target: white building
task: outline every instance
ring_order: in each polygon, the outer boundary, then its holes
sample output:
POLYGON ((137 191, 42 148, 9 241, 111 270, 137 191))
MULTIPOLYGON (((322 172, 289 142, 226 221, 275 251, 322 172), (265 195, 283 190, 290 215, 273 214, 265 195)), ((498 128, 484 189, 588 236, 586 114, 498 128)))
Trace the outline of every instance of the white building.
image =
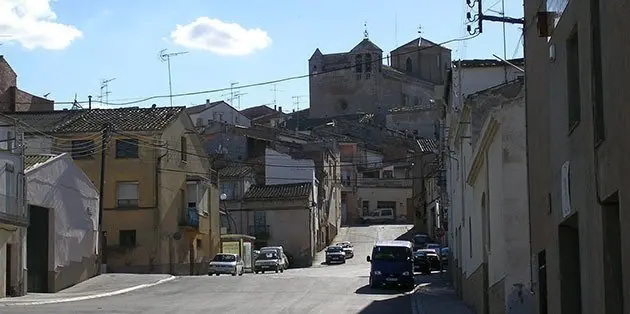
POLYGON ((60 155, 25 155, 27 191, 27 201, 29 205, 32 223, 29 227, 28 242, 27 246, 29 254, 27 258, 29 286, 27 290, 37 292, 55 292, 87 279, 97 274, 98 267, 97 260, 98 246, 99 192, 87 175, 76 165, 69 154, 65 153, 60 155))
POLYGON ((16 122, 7 118, 0 117, 0 297, 25 295, 26 291, 26 273, 27 269, 26 260, 26 246, 27 228, 29 221, 24 198, 24 174, 23 169, 24 161, 22 151, 22 134, 17 127, 16 122))
POLYGON ((473 202, 470 207, 472 211, 481 215, 481 237, 483 245, 480 252, 486 267, 488 302, 487 306, 491 313, 531 313, 530 276, 529 208, 528 210, 525 111, 524 91, 523 80, 519 80, 497 86, 474 95, 471 100, 473 106, 480 108, 492 106, 484 122, 475 145, 471 166, 468 170, 466 181, 472 188, 473 202))
POLYGON ((210 102, 208 99, 205 104, 193 106, 186 109, 196 127, 208 126, 212 122, 220 122, 232 125, 236 125, 246 127, 251 127, 251 121, 236 109, 227 103, 223 101, 210 102))

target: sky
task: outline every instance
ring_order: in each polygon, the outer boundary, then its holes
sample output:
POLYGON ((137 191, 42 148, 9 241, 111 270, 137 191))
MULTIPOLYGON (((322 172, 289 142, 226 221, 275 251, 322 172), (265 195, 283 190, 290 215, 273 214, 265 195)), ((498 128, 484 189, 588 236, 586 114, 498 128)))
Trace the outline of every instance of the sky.
MULTIPOLYGON (((308 78, 293 79, 275 84, 270 84, 247 88, 237 87, 304 75, 308 74, 308 60, 317 47, 325 54, 348 51, 362 40, 366 29, 370 39, 386 53, 420 36, 437 43, 469 36, 465 24, 467 9, 466 0, 382 0, 324 0, 314 1, 292 0, 258 1, 176 0, 110 0, 106 1, 66 0, 0 0, 0 52, 18 74, 18 88, 42 97, 46 94, 57 103, 55 109, 70 108, 63 102, 72 102, 76 98, 86 108, 88 95, 93 95, 94 107, 114 108, 128 106, 170 106, 168 65, 160 57, 160 51, 167 48, 166 53, 187 52, 171 57, 173 106, 187 106, 230 98, 230 86, 234 85, 232 93, 242 95, 233 101, 233 106, 242 109, 259 105, 275 103, 286 111, 308 108, 308 78), (107 104, 98 104, 102 80, 109 80, 107 104), (176 94, 194 94, 181 97, 176 94)), ((504 57, 503 24, 484 21, 484 32, 473 39, 446 44, 452 51, 452 59, 493 58, 493 54, 504 57)), ((506 58, 522 57, 521 25, 506 24, 506 58)), ((505 0, 505 14, 512 17, 523 18, 523 1, 505 0)), ((481 0, 486 14, 501 15, 502 0, 481 0)))

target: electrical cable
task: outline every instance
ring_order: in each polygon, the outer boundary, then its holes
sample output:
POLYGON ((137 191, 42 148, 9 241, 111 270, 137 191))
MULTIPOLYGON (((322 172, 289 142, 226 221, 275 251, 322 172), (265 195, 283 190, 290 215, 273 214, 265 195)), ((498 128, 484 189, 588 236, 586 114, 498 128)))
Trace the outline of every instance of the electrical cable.
MULTIPOLYGON (((234 87, 227 87, 223 88, 208 90, 204 90, 166 95, 156 95, 142 98, 132 101, 117 103, 110 103, 97 100, 92 100, 92 103, 98 103, 104 105, 121 107, 145 102, 156 99, 182 97, 204 94, 208 94, 233 90, 234 87)), ((271 85, 283 82, 307 78, 318 75, 326 74, 355 68, 356 64, 350 65, 319 72, 293 76, 272 80, 244 85, 237 87, 240 89, 271 85)), ((459 38, 452 39, 436 44, 420 47, 416 49, 396 54, 395 56, 411 54, 436 47, 440 47, 450 43, 469 40, 478 36, 480 34, 475 34, 475 35, 459 38)), ((362 62, 363 65, 367 64, 378 63, 382 64, 387 58, 387 57, 378 58, 369 62, 362 62)), ((55 102, 55 104, 64 105, 62 104, 68 105, 73 104, 78 101, 74 100, 72 101, 67 101, 55 102)), ((15 102, 15 104, 31 104, 27 103, 15 102)), ((79 101, 81 104, 89 101, 79 101)))

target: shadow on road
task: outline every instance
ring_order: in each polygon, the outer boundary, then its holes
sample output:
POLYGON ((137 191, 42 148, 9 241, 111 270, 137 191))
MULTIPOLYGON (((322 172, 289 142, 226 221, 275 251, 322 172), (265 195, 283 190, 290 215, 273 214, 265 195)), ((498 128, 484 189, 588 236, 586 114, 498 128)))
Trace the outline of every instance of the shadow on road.
POLYGON ((372 302, 367 306, 357 313, 361 314, 383 314, 387 313, 406 314, 411 313, 410 300, 408 295, 401 295, 396 297, 388 299, 382 300, 377 300, 372 302))
POLYGON ((418 232, 415 228, 411 228, 411 229, 397 237, 396 240, 401 240, 412 241, 413 243, 413 238, 418 232))
POLYGON ((361 287, 356 290, 355 289, 355 294, 361 294, 382 295, 391 295, 400 294, 406 291, 404 290, 399 288, 397 289, 393 288, 385 289, 374 289, 369 286, 370 285, 366 285, 362 287, 361 287))

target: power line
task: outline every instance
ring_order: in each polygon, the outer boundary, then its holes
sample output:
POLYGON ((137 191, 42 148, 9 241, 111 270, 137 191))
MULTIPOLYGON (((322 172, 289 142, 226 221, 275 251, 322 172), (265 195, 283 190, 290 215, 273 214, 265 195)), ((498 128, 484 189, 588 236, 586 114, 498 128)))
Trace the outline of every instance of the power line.
MULTIPOLYGON (((228 87, 208 90, 201 90, 190 92, 165 95, 157 95, 141 98, 137 98, 137 100, 118 103, 112 103, 98 102, 103 105, 114 106, 126 106, 141 103, 152 100, 166 98, 193 96, 203 94, 222 92, 233 90, 233 86, 228 87)), ((239 86, 240 89, 245 88, 250 88, 276 84, 289 81, 306 78, 313 76, 341 71, 345 70, 354 69, 356 65, 352 64, 338 68, 306 74, 286 77, 278 79, 266 81, 239 86)), ((402 56, 410 54, 455 42, 470 40, 478 36, 478 34, 465 37, 452 39, 436 44, 432 44, 396 54, 396 56, 402 56)), ((382 63, 387 57, 373 59, 371 62, 364 62, 364 64, 378 63, 378 62, 382 63)), ((74 101, 61 101, 54 103, 62 105, 64 104, 71 105, 74 101)), ((16 102, 16 104, 27 104, 29 103, 16 102)))

